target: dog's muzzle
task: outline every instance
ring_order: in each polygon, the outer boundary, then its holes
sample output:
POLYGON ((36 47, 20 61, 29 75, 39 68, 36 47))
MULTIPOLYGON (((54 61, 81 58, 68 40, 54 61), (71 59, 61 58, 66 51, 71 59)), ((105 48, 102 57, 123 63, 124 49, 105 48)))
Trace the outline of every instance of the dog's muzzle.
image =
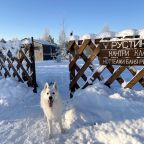
POLYGON ((50 96, 48 101, 49 107, 52 107, 53 105, 53 101, 54 101, 52 96, 50 96))

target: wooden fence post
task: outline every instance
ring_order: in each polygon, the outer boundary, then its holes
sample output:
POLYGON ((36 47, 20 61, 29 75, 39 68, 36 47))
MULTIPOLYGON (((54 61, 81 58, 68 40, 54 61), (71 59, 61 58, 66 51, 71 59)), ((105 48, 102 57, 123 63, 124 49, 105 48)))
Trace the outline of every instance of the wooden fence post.
MULTIPOLYGON (((71 88, 70 86, 71 82, 75 76, 75 68, 74 66, 72 70, 70 70, 70 65, 69 63, 70 77, 70 82, 69 86, 70 92, 70 98, 74 97, 73 96, 74 91, 75 93, 75 87, 71 88)), ((72 60, 73 60, 75 56, 75 49, 73 47, 74 42, 70 42, 72 43, 69 43, 69 49, 70 55, 69 60, 70 64, 72 60)))
POLYGON ((31 40, 32 40, 30 48, 30 56, 32 64, 31 65, 32 76, 33 86, 34 87, 33 92, 36 93, 37 93, 37 89, 36 76, 35 64, 35 60, 34 49, 34 41, 32 36, 31 40))

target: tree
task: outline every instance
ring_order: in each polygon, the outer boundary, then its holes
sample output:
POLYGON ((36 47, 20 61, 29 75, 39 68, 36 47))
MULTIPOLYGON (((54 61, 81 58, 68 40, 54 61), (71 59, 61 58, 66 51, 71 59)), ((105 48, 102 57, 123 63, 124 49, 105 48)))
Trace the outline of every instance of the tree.
POLYGON ((52 37, 47 29, 45 29, 44 32, 43 38, 41 39, 48 41, 50 43, 54 43, 54 38, 52 38, 52 37))
POLYGON ((109 25, 104 25, 104 26, 101 31, 102 32, 109 32, 110 30, 109 25))
POLYGON ((66 43, 67 43, 66 39, 66 35, 64 27, 64 22, 61 30, 60 29, 59 38, 59 42, 60 50, 60 54, 62 59, 66 59, 67 51, 66 43))
POLYGON ((18 41, 18 38, 12 38, 12 41, 18 41))
POLYGON ((5 43, 7 42, 5 41, 3 37, 0 41, 0 42, 5 43))

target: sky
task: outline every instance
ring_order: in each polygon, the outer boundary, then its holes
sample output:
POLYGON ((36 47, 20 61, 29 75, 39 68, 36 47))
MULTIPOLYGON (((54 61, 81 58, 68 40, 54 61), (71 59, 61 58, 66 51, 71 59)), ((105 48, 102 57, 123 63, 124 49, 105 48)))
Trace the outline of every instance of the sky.
POLYGON ((57 40, 58 40, 59 33, 62 27, 64 21, 64 27, 67 35, 69 35, 72 30, 75 35, 83 35, 89 33, 96 33, 100 32, 105 25, 109 25, 111 31, 119 31, 130 28, 136 29, 140 29, 144 28, 144 0, 70 0, 72 1, 66 0, 0 0, 0 38, 8 39, 17 38, 21 39, 27 37, 41 38, 43 35, 45 29, 47 28, 52 36, 57 40))

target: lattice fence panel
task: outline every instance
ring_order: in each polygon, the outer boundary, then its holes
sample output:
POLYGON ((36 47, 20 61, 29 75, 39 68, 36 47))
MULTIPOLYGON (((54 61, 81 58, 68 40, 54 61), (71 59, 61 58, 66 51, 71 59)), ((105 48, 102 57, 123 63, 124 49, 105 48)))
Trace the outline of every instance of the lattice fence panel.
POLYGON ((132 79, 129 81, 127 83, 124 87, 125 88, 132 88, 136 83, 140 83, 143 88, 144 86, 144 67, 142 70, 138 71, 137 70, 134 66, 127 66, 119 65, 118 69, 114 66, 110 64, 106 65, 99 65, 101 64, 96 65, 94 64, 96 59, 98 59, 101 48, 100 39, 97 39, 93 41, 91 39, 87 39, 85 40, 74 41, 69 41, 70 62, 69 66, 70 76, 70 97, 73 97, 74 92, 78 89, 81 88, 81 89, 85 88, 90 85, 92 85, 95 80, 97 79, 100 81, 104 80, 104 84, 110 88, 114 81, 117 81, 121 86, 126 82, 122 76, 121 75, 125 72, 123 71, 128 70, 129 74, 132 75, 132 79), (102 75, 105 70, 107 70, 109 71, 111 75, 107 78, 109 79, 104 79, 102 75), (88 75, 86 75, 86 72, 88 69, 92 72, 88 75), (80 80, 83 80, 83 83, 79 83, 80 80), (80 60, 84 62, 81 63, 79 62, 80 60))
POLYGON ((9 77, 13 77, 17 79, 18 81, 27 83, 28 86, 33 87, 33 91, 36 92, 37 92, 36 76, 35 67, 34 51, 34 47, 33 38, 32 39, 32 43, 23 45, 21 45, 21 47, 15 56, 14 54, 13 56, 12 51, 9 50, 8 52, 4 54, 1 51, 0 54, 0 76, 9 77))

